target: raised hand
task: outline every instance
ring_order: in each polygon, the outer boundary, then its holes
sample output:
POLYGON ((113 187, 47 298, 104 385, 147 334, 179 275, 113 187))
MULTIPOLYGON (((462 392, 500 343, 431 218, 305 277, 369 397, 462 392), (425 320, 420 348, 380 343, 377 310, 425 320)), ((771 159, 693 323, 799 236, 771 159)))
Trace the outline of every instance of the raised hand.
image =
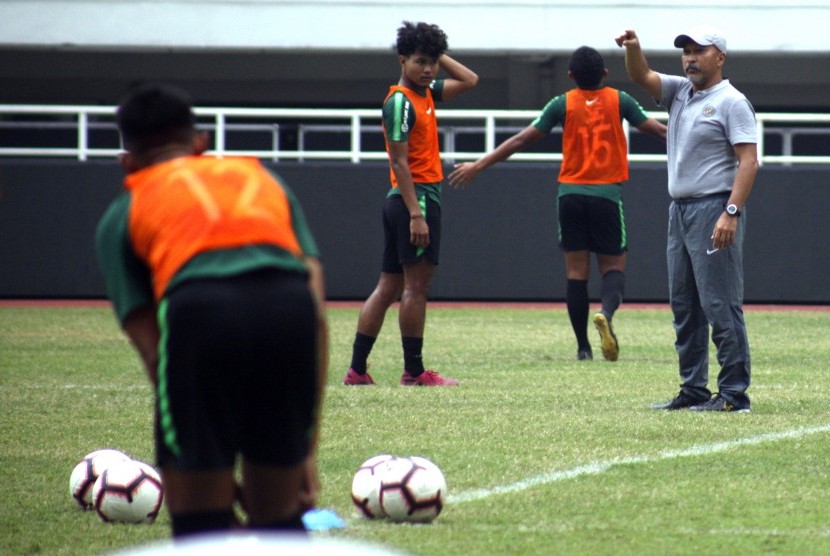
POLYGON ((639 45, 639 40, 635 30, 625 30, 622 34, 615 38, 615 41, 618 46, 627 48, 628 46, 639 45))

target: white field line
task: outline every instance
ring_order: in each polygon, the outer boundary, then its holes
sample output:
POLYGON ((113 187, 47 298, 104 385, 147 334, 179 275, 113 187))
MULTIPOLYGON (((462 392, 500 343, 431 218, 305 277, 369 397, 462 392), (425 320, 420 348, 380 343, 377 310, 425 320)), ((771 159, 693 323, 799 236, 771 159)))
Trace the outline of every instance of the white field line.
POLYGON ((448 497, 447 504, 454 504, 482 500, 492 496, 515 493, 539 486, 588 475, 596 475, 607 471, 616 466, 623 465, 649 463, 685 457, 690 457, 714 454, 740 447, 797 438, 830 431, 830 424, 821 426, 808 427, 714 443, 694 445, 685 449, 664 451, 653 455, 637 456, 594 462, 573 468, 536 475, 510 484, 466 491, 448 497))

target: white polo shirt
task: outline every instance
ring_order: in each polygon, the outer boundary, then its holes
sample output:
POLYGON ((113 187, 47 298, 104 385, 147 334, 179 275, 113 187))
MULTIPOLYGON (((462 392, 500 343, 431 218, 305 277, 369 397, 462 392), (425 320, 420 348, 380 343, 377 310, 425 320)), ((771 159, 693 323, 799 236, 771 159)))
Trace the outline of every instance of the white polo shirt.
POLYGON ((668 192, 673 199, 699 197, 731 191, 738 164, 732 145, 758 142, 754 109, 746 97, 725 79, 715 86, 705 90, 695 92, 690 81, 685 77, 660 74, 661 84, 661 98, 658 102, 669 110, 667 143, 668 165, 668 192))

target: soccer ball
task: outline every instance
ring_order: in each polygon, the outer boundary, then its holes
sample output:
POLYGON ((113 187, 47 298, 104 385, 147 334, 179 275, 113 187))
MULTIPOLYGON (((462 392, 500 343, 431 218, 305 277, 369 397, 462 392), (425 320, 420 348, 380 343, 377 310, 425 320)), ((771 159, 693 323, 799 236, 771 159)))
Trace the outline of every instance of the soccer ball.
POLYGON ((115 449, 102 449, 87 454, 75 467, 70 475, 69 486, 70 494, 83 510, 92 510, 92 492, 94 483, 102 472, 113 464, 131 459, 125 454, 115 449))
POLYGON ((356 507, 361 511, 363 516, 370 519, 386 517, 380 505, 379 492, 381 478, 391 462, 398 459, 391 455, 383 454, 368 459, 359 467, 354 476, 352 484, 352 499, 356 507))
POLYGON ((102 472, 94 484, 92 496, 95 510, 104 522, 134 523, 153 523, 160 509, 163 498, 163 490, 161 478, 154 468, 143 462, 132 460, 128 460, 115 464, 102 472))
POLYGON ((443 509, 447 488, 444 476, 439 467, 426 458, 414 456, 409 458, 399 458, 389 464, 381 479, 380 490, 380 506, 387 517, 396 522, 429 522, 436 518, 443 509))

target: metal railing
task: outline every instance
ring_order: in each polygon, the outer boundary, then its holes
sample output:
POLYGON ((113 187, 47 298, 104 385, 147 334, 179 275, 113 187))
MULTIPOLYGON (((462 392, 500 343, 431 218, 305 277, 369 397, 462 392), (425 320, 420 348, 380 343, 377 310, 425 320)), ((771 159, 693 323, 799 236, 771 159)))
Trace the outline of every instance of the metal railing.
MULTIPOLYGON (((199 128, 212 133, 213 148, 208 153, 216 156, 233 155, 275 160, 347 160, 355 163, 388 158, 384 150, 380 109, 214 108, 195 108, 199 128), (245 141, 233 140, 244 135, 245 141)), ((95 158, 112 158, 122 152, 114 120, 114 106, 0 105, 0 157, 70 157, 83 161, 95 158)), ((495 148, 500 140, 523 128, 539 114, 537 110, 460 110, 444 109, 439 114, 442 155, 446 161, 476 159, 495 148), (471 138, 476 148, 464 150, 459 149, 465 138, 471 138)), ((830 114, 758 113, 757 119, 761 164, 830 164, 830 154, 811 152, 800 153, 795 145, 797 139, 809 136, 826 136, 825 144, 830 145, 830 114), (780 144, 775 152, 767 152, 767 145, 774 137, 780 144)), ((513 154, 511 161, 562 161, 561 152, 544 151, 513 154)), ((641 152, 631 149, 630 160, 634 162, 656 162, 666 160, 663 153, 641 152)), ((667 114, 663 112, 649 112, 650 116, 665 122, 667 114)), ((625 134, 639 133, 624 122, 625 134)))

